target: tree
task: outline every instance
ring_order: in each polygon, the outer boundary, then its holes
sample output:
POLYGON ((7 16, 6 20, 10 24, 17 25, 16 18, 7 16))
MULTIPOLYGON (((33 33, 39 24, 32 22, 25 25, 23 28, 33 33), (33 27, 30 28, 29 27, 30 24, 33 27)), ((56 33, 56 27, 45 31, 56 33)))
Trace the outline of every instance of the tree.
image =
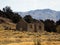
POLYGON ((29 15, 26 15, 24 18, 25 21, 29 23, 33 22, 33 18, 29 15))
POLYGON ((60 32, 60 20, 56 21, 56 29, 59 34, 60 32))
POLYGON ((40 21, 44 23, 44 22, 41 18, 40 21))
POLYGON ((14 13, 13 13, 11 8, 8 6, 7 6, 3 8, 3 12, 5 13, 6 17, 7 18, 11 19, 14 15, 14 13))
POLYGON ((0 17, 6 17, 6 16, 4 12, 0 10, 0 17))
POLYGON ((18 23, 22 17, 17 13, 15 13, 12 19, 14 23, 18 23))
POLYGON ((58 20, 57 22, 56 20, 56 25, 60 25, 60 20, 58 20))
POLYGON ((56 32, 56 26, 54 21, 52 20, 47 19, 47 21, 46 19, 44 23, 45 25, 45 30, 49 32, 56 32))
POLYGON ((7 18, 11 19, 14 23, 18 23, 22 17, 17 13, 12 12, 11 8, 9 6, 5 6, 7 7, 3 8, 3 12, 5 13, 6 17, 7 18))
POLYGON ((11 8, 9 6, 5 6, 7 7, 3 8, 3 12, 12 12, 11 8))

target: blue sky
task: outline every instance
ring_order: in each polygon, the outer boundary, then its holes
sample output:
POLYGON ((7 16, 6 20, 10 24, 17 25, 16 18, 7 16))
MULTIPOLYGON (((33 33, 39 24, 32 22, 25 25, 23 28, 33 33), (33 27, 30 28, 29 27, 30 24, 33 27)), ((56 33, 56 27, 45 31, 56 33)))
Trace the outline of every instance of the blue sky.
POLYGON ((60 11, 60 0, 0 0, 0 9, 1 9, 6 6, 10 6, 13 11, 23 11, 21 12, 28 11, 38 9, 50 9, 58 11, 60 11))

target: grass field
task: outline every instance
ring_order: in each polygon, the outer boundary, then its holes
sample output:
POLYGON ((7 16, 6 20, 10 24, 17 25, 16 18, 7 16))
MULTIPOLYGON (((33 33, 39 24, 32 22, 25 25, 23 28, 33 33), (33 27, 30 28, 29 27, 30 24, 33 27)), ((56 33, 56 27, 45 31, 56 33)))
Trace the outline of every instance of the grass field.
POLYGON ((24 32, 10 30, 0 30, 0 45, 60 45, 60 34, 51 32, 52 33, 46 32, 41 32, 43 33, 39 32, 41 33, 37 32, 36 33, 34 32, 28 32, 22 31, 24 32))
POLYGON ((52 33, 46 32, 28 32, 22 31, 24 32, 19 31, 9 30, 4 30, 4 26, 11 27, 13 29, 15 29, 16 25, 12 23, 8 22, 0 24, 0 45, 60 45, 60 34, 51 32, 52 33))

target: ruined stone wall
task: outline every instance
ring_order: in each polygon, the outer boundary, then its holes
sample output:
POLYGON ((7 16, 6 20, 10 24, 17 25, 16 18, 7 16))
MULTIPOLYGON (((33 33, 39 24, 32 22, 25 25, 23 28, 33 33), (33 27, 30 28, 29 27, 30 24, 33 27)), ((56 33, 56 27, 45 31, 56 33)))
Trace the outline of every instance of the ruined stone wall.
POLYGON ((30 23, 31 24, 28 24, 27 30, 31 32, 34 32, 34 24, 30 23))
POLYGON ((39 32, 44 31, 44 24, 42 23, 28 23, 23 20, 22 20, 16 25, 16 29, 21 31, 25 31, 34 32, 39 32))
POLYGON ((17 22, 16 29, 22 31, 26 31, 27 29, 27 23, 22 20, 18 23, 17 22))

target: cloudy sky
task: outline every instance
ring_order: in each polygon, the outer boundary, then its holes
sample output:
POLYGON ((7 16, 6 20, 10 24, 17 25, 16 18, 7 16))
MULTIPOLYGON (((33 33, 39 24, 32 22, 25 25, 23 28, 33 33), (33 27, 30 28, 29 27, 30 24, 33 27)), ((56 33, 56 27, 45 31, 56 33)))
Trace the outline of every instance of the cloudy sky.
POLYGON ((26 11, 38 9, 50 9, 58 11, 60 11, 60 0, 0 0, 0 9, 1 9, 6 6, 10 6, 13 11, 26 11))

